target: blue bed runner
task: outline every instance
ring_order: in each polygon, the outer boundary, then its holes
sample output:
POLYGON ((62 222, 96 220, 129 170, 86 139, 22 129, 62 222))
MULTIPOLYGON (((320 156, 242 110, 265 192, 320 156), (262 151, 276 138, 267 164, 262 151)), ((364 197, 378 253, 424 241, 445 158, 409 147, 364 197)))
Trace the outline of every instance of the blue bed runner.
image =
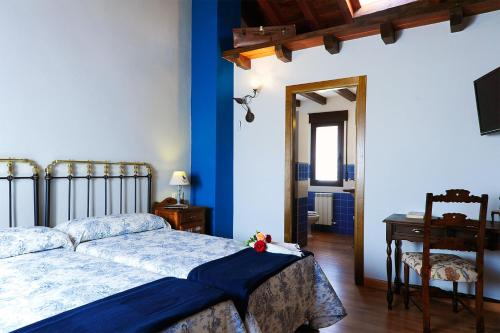
POLYGON ((51 317, 19 329, 13 332, 95 332, 152 332, 161 330, 177 322, 206 308, 228 299, 227 295, 222 291, 196 282, 171 277, 167 277, 110 296, 51 317))
MULTIPOLYGON (((188 280, 195 281, 223 290, 231 297, 241 317, 245 318, 250 294, 264 282, 298 260, 302 259, 301 257, 294 255, 279 254, 266 252, 258 253, 252 248, 247 248, 228 256, 202 264, 191 271, 188 276, 188 280)), ((310 252, 304 252, 305 256, 313 254, 310 252)))

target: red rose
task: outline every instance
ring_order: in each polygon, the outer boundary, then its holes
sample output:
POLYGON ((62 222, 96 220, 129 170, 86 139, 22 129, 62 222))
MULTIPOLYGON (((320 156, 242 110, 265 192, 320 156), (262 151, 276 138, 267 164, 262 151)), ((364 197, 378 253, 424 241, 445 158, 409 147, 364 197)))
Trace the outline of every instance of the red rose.
POLYGON ((271 243, 272 241, 272 236, 269 234, 267 234, 265 239, 267 243, 271 243))
POLYGON ((265 242, 261 240, 259 240, 255 242, 254 247, 255 250, 260 253, 260 252, 264 252, 266 250, 267 246, 265 242))

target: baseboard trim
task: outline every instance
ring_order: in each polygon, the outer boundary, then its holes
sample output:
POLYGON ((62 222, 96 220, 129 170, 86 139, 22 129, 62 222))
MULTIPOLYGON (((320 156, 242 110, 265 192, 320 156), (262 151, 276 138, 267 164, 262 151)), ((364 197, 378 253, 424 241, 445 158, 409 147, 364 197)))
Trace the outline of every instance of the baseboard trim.
POLYGON ((385 291, 387 291, 387 281, 376 279, 365 277, 364 280, 364 287, 385 291))
MULTIPOLYGON (((388 281, 364 277, 364 287, 383 291, 387 291, 387 282, 388 281)), ((485 297, 483 305, 485 311, 500 313, 500 300, 485 297)), ((474 295, 461 293, 459 294, 462 299, 472 310, 475 306, 474 295)), ((452 293, 437 287, 430 287, 435 291, 441 294, 451 298, 452 293)), ((418 288, 421 286, 415 285, 411 285, 412 288, 418 288)), ((445 298, 440 298, 443 300, 445 298)))

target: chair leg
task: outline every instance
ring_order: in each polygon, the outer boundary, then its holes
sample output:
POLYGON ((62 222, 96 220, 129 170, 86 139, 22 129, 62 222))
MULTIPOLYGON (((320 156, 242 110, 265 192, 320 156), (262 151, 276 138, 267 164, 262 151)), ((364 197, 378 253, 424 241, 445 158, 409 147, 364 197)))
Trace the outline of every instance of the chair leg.
POLYGON ((410 295, 409 286, 409 266, 406 264, 404 264, 404 303, 405 309, 409 309, 409 293, 410 295))
POLYGON ((423 321, 423 332, 425 333, 429 333, 431 332, 430 327, 430 294, 429 283, 429 279, 424 273, 424 276, 422 276, 422 299, 423 321))
POLYGON ((484 324, 483 303, 483 287, 482 282, 483 281, 479 282, 480 281, 476 282, 476 310, 475 308, 476 314, 476 332, 479 333, 484 333, 485 329, 484 324))
POLYGON ((453 281, 453 295, 452 299, 453 307, 453 312, 456 313, 458 312, 458 282, 453 281))

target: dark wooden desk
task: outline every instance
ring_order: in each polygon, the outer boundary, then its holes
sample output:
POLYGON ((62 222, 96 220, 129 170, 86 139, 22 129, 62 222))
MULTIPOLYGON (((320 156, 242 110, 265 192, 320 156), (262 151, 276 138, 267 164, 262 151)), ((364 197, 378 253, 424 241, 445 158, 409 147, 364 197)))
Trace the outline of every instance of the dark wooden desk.
MULTIPOLYGON (((387 285, 388 283, 387 298, 388 308, 392 310, 393 293, 399 294, 402 284, 400 275, 401 271, 401 258, 402 254, 401 250, 402 240, 413 242, 423 242, 423 220, 419 219, 408 219, 405 214, 393 214, 383 221, 386 225, 387 259, 387 285), (394 260, 395 269, 394 288, 393 292, 392 282, 392 242, 395 241, 394 260)), ((500 223, 487 222, 486 229, 486 249, 491 250, 500 250, 500 223)), ((431 239, 433 234, 442 230, 432 230, 431 239)))

